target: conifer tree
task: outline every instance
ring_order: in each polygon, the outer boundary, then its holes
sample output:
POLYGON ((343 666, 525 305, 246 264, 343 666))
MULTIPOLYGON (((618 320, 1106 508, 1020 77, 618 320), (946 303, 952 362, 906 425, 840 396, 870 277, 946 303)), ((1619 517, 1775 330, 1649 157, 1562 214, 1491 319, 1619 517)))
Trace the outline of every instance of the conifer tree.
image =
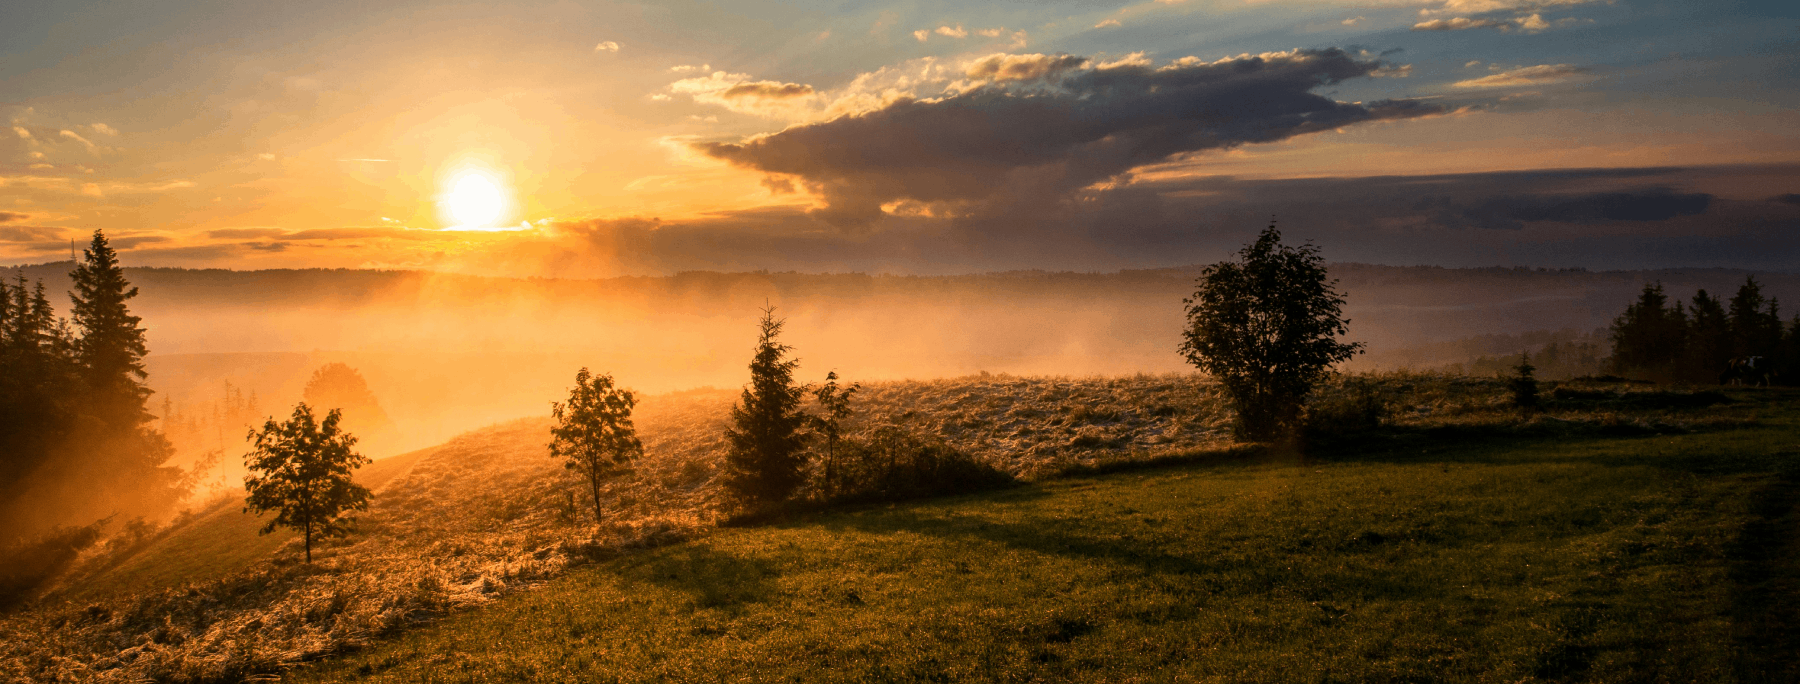
POLYGON ((1706 290, 1700 288, 1691 301, 1686 349, 1683 357, 1681 379, 1691 382, 1710 382, 1725 371, 1733 354, 1733 348, 1728 315, 1719 299, 1708 294, 1706 290))
POLYGON ((1777 355, 1781 343, 1782 331, 1777 302, 1762 295, 1760 284, 1749 276, 1729 302, 1729 321, 1734 355, 1740 357, 1758 356, 1768 358, 1777 355))
POLYGON ((1512 401, 1514 406, 1523 409, 1536 409, 1539 405, 1539 389, 1535 375, 1536 367, 1530 363, 1529 355, 1521 352, 1519 364, 1514 367, 1515 374, 1509 379, 1508 384, 1513 396, 1512 401))
POLYGON ((802 481, 805 462, 804 446, 806 435, 802 430, 808 419, 798 410, 806 388, 793 383, 793 374, 800 361, 785 358, 791 347, 776 341, 784 322, 773 317, 773 306, 764 309, 756 352, 750 365, 751 383, 743 390, 740 402, 733 406, 727 440, 725 484, 734 494, 746 502, 775 502, 787 499, 802 481))
POLYGON ((1614 349, 1613 363, 1616 372, 1644 374, 1661 380, 1672 379, 1676 365, 1683 355, 1688 325, 1685 312, 1678 301, 1672 308, 1660 282, 1645 285, 1637 301, 1629 306, 1612 324, 1611 333, 1614 349))
POLYGON ((71 292, 73 322, 83 332, 76 349, 93 406, 103 420, 116 429, 136 428, 151 418, 144 404, 150 392, 141 382, 148 376, 142 360, 148 351, 140 318, 130 314, 127 302, 138 295, 138 289, 127 282, 116 254, 101 231, 96 230, 89 248, 84 251, 84 262, 70 274, 76 291, 71 292))

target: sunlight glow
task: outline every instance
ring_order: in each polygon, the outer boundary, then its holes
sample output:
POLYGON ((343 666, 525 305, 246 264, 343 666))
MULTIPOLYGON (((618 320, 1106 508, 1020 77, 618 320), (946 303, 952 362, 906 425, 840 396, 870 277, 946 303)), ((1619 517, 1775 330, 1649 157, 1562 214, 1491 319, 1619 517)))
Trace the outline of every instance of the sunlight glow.
POLYGON ((448 214, 462 229, 480 229, 489 227, 500 218, 507 204, 505 195, 499 184, 486 173, 471 171, 457 176, 452 182, 444 198, 444 207, 448 214))

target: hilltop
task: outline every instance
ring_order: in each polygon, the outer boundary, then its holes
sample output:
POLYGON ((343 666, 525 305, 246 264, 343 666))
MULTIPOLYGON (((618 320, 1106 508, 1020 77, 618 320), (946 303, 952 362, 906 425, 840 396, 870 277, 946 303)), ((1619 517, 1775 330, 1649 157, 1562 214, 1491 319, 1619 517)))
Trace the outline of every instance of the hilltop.
MULTIPOLYGON (((328 545, 306 566, 291 538, 253 537, 254 523, 227 500, 122 558, 107 558, 30 609, 2 620, 9 678, 234 679, 345 652, 362 653, 328 678, 388 672, 402 680, 443 663, 419 653, 462 649, 442 641, 518 632, 518 611, 549 601, 578 623, 546 623, 605 636, 626 661, 592 660, 562 676, 584 679, 610 671, 722 673, 810 643, 805 635, 837 623, 775 620, 772 612, 823 615, 825 599, 867 622, 862 641, 820 652, 819 668, 848 659, 923 672, 988 647, 1012 668, 968 676, 1094 671, 1102 678, 1143 665, 1097 655, 1202 624, 1224 636, 1207 648, 1236 654, 1238 672, 1269 672, 1278 662, 1244 654, 1297 627, 1362 615, 1394 658, 1394 672, 1418 671, 1447 648, 1468 671, 1503 670, 1559 647, 1597 668, 1615 652, 1641 664, 1662 644, 1684 644, 1673 672, 1711 673, 1729 658, 1707 641, 1738 621, 1792 607, 1783 590, 1744 585, 1743 572, 1792 578, 1791 556, 1751 556, 1722 540, 1760 534, 1757 521, 1792 509, 1785 485, 1798 398, 1787 390, 1709 393, 1626 386, 1564 385, 1541 416, 1505 410, 1499 382, 1431 376, 1356 377, 1326 389, 1320 405, 1352 407, 1324 424, 1310 454, 1295 455, 1232 443, 1217 388, 1191 375, 1040 379, 981 375, 932 381, 868 384, 857 430, 890 424, 972 454, 1029 484, 997 493, 726 530, 716 480, 722 423, 735 393, 707 390, 646 397, 638 413, 648 455, 635 476, 608 489, 604 524, 595 528, 566 471, 546 456, 547 420, 513 420, 369 467, 378 495, 353 536, 328 545), (1415 640, 1462 619, 1485 620, 1462 639, 1511 638, 1516 650, 1478 658, 1468 646, 1415 640), (607 628, 578 617, 619 600, 609 578, 645 574, 644 615, 605 608, 607 628), (1679 606, 1693 625, 1635 628, 1658 602, 1679 606), (636 661, 637 637, 670 630, 659 667, 636 661), (751 650, 712 665, 681 665, 681 653, 710 653, 729 641, 751 650), (1384 428, 1372 428, 1353 410, 1364 395, 1391 411, 1384 428), (966 646, 932 637, 908 651, 899 634, 974 634, 966 646), (1738 591, 1763 592, 1768 604, 1751 616, 1738 591), (1105 480, 1066 480, 1073 475, 1149 467, 1105 480), (1467 585, 1465 594, 1421 590, 1451 580, 1467 585), (1124 612, 1157 619, 1122 632, 1124 612), (1545 604, 1542 596, 1600 596, 1545 604)), ((513 677, 585 642, 535 634, 476 666, 496 677, 513 677)))

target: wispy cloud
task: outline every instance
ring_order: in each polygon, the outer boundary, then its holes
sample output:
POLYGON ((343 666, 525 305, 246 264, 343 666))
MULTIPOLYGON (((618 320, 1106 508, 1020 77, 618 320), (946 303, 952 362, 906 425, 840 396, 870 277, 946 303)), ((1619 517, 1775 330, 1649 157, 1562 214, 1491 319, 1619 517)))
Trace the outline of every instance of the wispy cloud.
POLYGON ((1092 28, 1118 27, 1122 25, 1120 21, 1116 19, 1105 19, 1095 24, 1092 28))
POLYGON ((620 43, 613 41, 604 41, 597 44, 594 48, 594 52, 618 52, 621 48, 620 43))
POLYGON ((89 140, 71 130, 64 129, 59 131, 59 135, 63 137, 77 142, 81 144, 91 152, 97 152, 97 146, 89 140))
POLYGON ((1568 64, 1524 66, 1523 67, 1504 71, 1479 78, 1455 82, 1453 86, 1463 88, 1484 88, 1534 86, 1567 81, 1583 77, 1590 73, 1590 69, 1568 64))

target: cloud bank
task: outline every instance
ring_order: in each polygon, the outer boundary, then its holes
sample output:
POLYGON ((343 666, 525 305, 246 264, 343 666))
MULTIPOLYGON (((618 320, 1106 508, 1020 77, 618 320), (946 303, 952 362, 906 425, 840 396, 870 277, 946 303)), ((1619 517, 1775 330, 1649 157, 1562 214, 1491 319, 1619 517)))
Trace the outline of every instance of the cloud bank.
POLYGON ((839 226, 863 225, 883 215, 883 206, 903 200, 927 204, 933 213, 965 213, 1002 206, 1040 206, 1069 198, 1074 191, 1119 176, 1130 169, 1184 154, 1276 141, 1365 122, 1413 118, 1443 113, 1443 106, 1411 100, 1341 103, 1312 91, 1350 79, 1368 76, 1386 65, 1335 48, 1242 56, 1213 62, 1183 60, 1158 68, 1138 56, 1096 66, 1089 58, 1067 55, 994 55, 970 62, 961 81, 937 98, 901 97, 873 109, 738 142, 696 144, 701 153, 744 167, 795 178, 827 203, 819 217, 839 226))

